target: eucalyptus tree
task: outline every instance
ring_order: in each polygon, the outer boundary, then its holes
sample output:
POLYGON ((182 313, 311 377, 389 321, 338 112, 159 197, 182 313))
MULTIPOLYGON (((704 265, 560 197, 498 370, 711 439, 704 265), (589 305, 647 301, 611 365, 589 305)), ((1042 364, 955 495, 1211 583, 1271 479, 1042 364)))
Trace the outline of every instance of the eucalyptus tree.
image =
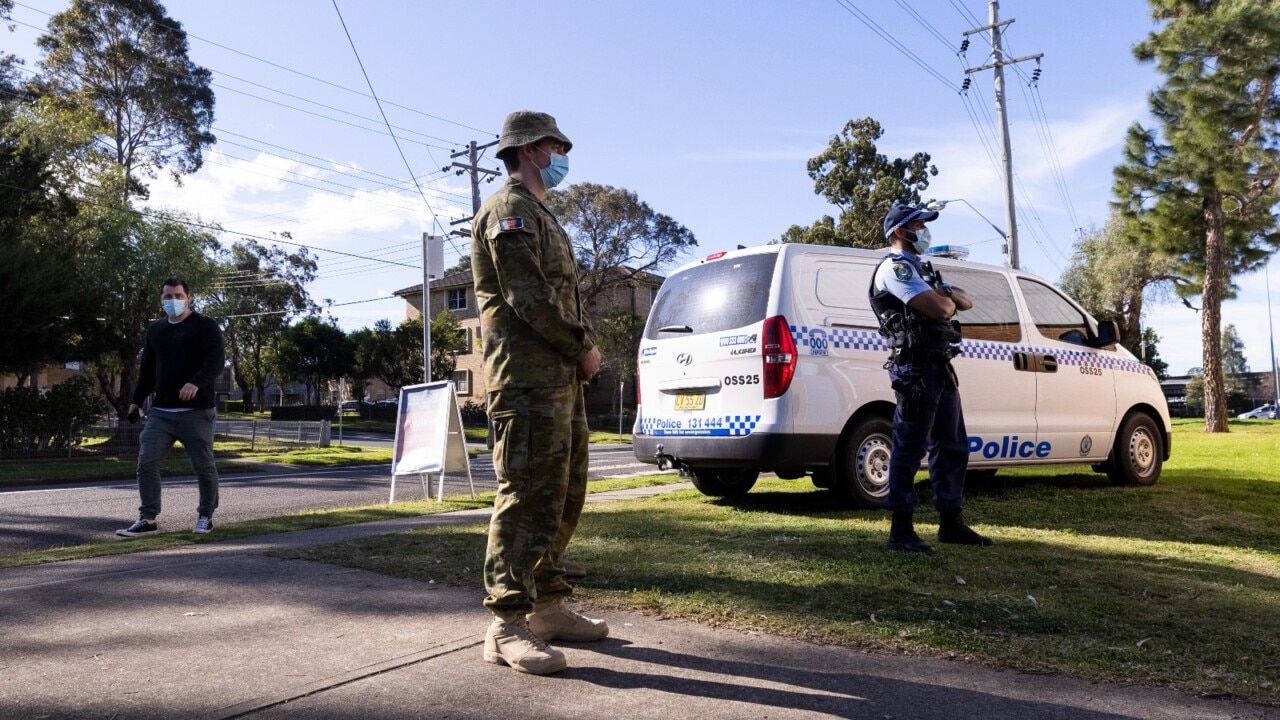
POLYGON ((154 0, 72 0, 69 8, 49 19, 48 32, 36 41, 45 56, 39 64, 43 72, 37 82, 40 92, 66 105, 92 111, 99 121, 98 131, 114 162, 122 168, 126 179, 125 198, 147 196, 147 187, 141 178, 155 177, 159 170, 168 169, 176 180, 201 168, 203 149, 216 141, 209 131, 213 121, 215 100, 210 71, 190 61, 187 36, 180 23, 167 15, 164 6, 154 0))
POLYGON ((838 135, 832 136, 827 149, 807 162, 808 175, 814 180, 815 192, 840 209, 839 218, 824 216, 810 226, 793 225, 783 233, 780 241, 877 249, 885 246, 883 219, 894 204, 920 204, 922 192, 928 188, 930 177, 939 174, 928 153, 918 151, 908 158, 890 158, 879 152, 876 142, 885 134, 881 124, 872 117, 849 120, 838 135))
POLYGON ((598 299, 616 289, 633 286, 647 274, 657 274, 698 245, 693 233, 671 217, 654 210, 633 191, 591 183, 577 183, 563 190, 553 190, 548 193, 546 205, 567 230, 581 273, 581 295, 584 306, 590 306, 598 299))

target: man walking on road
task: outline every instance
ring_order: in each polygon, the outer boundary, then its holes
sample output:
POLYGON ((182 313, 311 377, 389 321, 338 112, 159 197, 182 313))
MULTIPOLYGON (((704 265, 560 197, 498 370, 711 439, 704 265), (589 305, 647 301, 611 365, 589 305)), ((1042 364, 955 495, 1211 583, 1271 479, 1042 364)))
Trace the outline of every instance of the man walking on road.
POLYGON ((204 534, 213 530, 212 516, 218 505, 218 476, 213 454, 215 416, 213 384, 224 368, 225 360, 223 337, 215 321, 192 310, 188 283, 180 278, 170 277, 162 282, 161 302, 166 316, 149 325, 143 350, 140 374, 129 411, 130 421, 145 417, 145 424, 139 439, 137 477, 141 499, 138 520, 129 527, 117 530, 116 535, 131 538, 155 534, 158 529, 156 519, 161 509, 161 489, 160 468, 176 440, 182 442, 197 475, 199 495, 195 533, 204 534), (153 392, 155 396, 149 414, 141 416, 141 407, 153 392))
POLYGON ((485 202, 473 220, 472 257, 475 290, 482 321, 489 410, 496 436, 493 458, 499 484, 490 527, 484 570, 486 605, 496 616, 485 637, 483 659, 529 673, 549 674, 566 668, 565 654, 546 643, 551 640, 591 641, 607 637, 607 624, 580 615, 563 603, 573 593, 565 578, 562 556, 580 517, 586 495, 588 435, 582 385, 596 374, 602 361, 579 296, 576 258, 566 233, 542 201, 565 176, 572 144, 549 114, 519 110, 506 118, 496 154, 506 165, 509 182, 485 202))

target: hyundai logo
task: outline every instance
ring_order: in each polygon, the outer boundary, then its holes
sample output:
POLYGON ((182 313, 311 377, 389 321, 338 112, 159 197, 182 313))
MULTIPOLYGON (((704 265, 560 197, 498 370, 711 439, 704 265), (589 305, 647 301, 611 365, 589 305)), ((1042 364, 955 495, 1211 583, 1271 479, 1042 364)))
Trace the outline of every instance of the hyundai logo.
POLYGON ((682 353, 676 356, 676 362, 683 366, 689 366, 692 362, 693 359, 691 354, 687 353, 682 353))

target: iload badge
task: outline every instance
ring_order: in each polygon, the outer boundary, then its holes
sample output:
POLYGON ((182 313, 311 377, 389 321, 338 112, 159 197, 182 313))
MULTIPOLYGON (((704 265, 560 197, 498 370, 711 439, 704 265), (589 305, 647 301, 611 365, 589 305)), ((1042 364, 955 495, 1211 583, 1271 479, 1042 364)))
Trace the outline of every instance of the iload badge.
POLYGON ((912 278, 913 272, 911 267, 906 264, 893 264, 893 271, 895 276, 899 281, 906 282, 912 278))

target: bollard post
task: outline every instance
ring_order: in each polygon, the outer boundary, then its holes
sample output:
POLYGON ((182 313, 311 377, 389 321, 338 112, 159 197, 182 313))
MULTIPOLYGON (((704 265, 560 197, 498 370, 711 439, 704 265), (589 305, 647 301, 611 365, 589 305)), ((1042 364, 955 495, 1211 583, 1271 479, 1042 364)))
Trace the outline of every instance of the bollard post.
POLYGON ((257 422, 256 418, 251 421, 251 445, 250 450, 252 453, 255 449, 256 439, 256 432, 257 422))

